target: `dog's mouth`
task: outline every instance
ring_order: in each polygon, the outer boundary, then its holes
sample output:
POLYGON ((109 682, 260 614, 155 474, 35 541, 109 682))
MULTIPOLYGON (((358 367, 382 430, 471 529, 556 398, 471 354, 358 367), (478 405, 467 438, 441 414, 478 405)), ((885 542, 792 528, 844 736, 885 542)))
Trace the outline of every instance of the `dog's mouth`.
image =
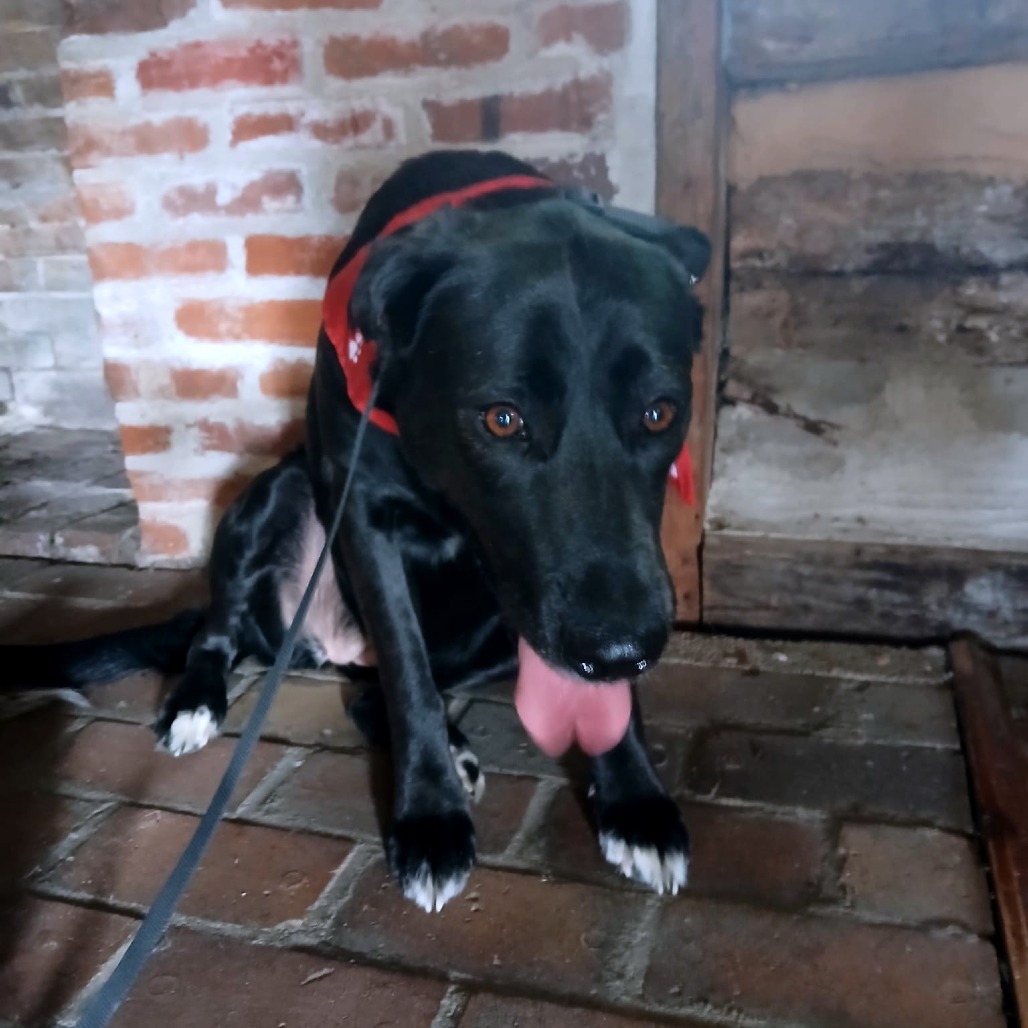
POLYGON ((576 742, 587 754, 596 755, 609 751, 620 742, 628 729, 631 712, 631 691, 627 680, 594 684, 550 666, 522 637, 519 641, 519 669, 515 691, 515 703, 518 714, 528 734, 541 749, 552 757, 562 754, 576 742))

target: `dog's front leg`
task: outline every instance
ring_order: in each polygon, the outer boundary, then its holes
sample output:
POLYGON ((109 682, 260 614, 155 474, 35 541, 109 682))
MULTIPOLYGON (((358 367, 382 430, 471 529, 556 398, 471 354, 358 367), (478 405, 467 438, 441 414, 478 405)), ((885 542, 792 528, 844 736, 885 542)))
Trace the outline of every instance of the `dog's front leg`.
POLYGON ((390 864, 406 895, 426 911, 438 910, 465 886, 475 856, 474 831, 468 811, 468 795, 460 780, 451 754, 443 699, 433 679, 402 555, 395 543, 371 526, 360 527, 350 522, 343 547, 361 613, 376 649, 380 679, 387 705, 394 770, 394 810, 387 843, 390 864))
POLYGON ((614 749, 591 760, 592 782, 590 797, 604 857, 626 876, 649 886, 659 893, 676 893, 687 881, 689 844, 687 832, 678 809, 663 786, 646 749, 638 698, 633 688, 632 715, 627 734, 614 749))

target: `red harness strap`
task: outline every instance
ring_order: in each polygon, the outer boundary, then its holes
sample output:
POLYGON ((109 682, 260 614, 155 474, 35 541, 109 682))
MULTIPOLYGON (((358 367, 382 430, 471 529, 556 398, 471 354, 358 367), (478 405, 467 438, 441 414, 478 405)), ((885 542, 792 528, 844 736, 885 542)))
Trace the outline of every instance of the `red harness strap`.
MULTIPOLYGON (((323 304, 323 321, 326 333, 335 350, 345 377, 348 397, 358 411, 363 412, 371 395, 372 375, 376 357, 376 343, 366 339, 350 324, 349 309, 353 288, 367 260, 372 241, 360 248, 328 284, 323 304)), ((522 189, 553 189, 550 180, 529 175, 513 175, 476 183, 468 187, 432 196, 409 208, 390 220, 377 238, 382 238, 418 221, 444 206, 459 206, 471 200, 499 191, 522 189)), ((669 471, 669 480, 686 504, 695 505, 695 485, 689 449, 686 444, 669 471)), ((368 416, 373 425, 393 435, 400 434, 395 419, 385 411, 375 407, 368 416)))

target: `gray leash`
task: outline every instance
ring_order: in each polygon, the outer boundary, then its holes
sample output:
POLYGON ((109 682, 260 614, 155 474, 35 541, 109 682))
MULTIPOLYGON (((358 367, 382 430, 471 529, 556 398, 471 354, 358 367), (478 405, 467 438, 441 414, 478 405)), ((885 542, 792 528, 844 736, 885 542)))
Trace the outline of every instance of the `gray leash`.
POLYGON ((205 852, 236 788, 241 773, 256 743, 276 692, 289 666, 308 609, 317 583, 329 558, 331 547, 340 525, 354 477, 357 458, 371 411, 374 407, 378 384, 376 380, 356 432, 351 458, 340 501, 316 566, 273 665, 265 677, 258 699, 211 802, 175 867, 169 875, 124 954, 77 1022, 77 1028, 105 1028, 130 991, 146 962, 164 935, 176 906, 205 852))

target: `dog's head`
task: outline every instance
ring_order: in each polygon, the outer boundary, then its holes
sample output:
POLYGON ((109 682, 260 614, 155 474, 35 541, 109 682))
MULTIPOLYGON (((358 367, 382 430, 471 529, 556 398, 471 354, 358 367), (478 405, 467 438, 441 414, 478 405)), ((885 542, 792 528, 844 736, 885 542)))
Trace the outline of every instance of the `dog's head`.
POLYGON ((378 341, 382 403, 397 417, 402 447, 427 485, 443 494, 468 523, 491 571, 507 621, 549 665, 601 681, 630 677, 661 655, 673 616, 673 594, 658 535, 669 467, 681 451, 690 417, 692 358, 700 340, 702 313, 689 288, 706 270, 710 245, 693 228, 653 231, 642 223, 615 221, 565 198, 486 212, 448 208, 375 246, 353 294, 351 316, 365 336, 378 341))

